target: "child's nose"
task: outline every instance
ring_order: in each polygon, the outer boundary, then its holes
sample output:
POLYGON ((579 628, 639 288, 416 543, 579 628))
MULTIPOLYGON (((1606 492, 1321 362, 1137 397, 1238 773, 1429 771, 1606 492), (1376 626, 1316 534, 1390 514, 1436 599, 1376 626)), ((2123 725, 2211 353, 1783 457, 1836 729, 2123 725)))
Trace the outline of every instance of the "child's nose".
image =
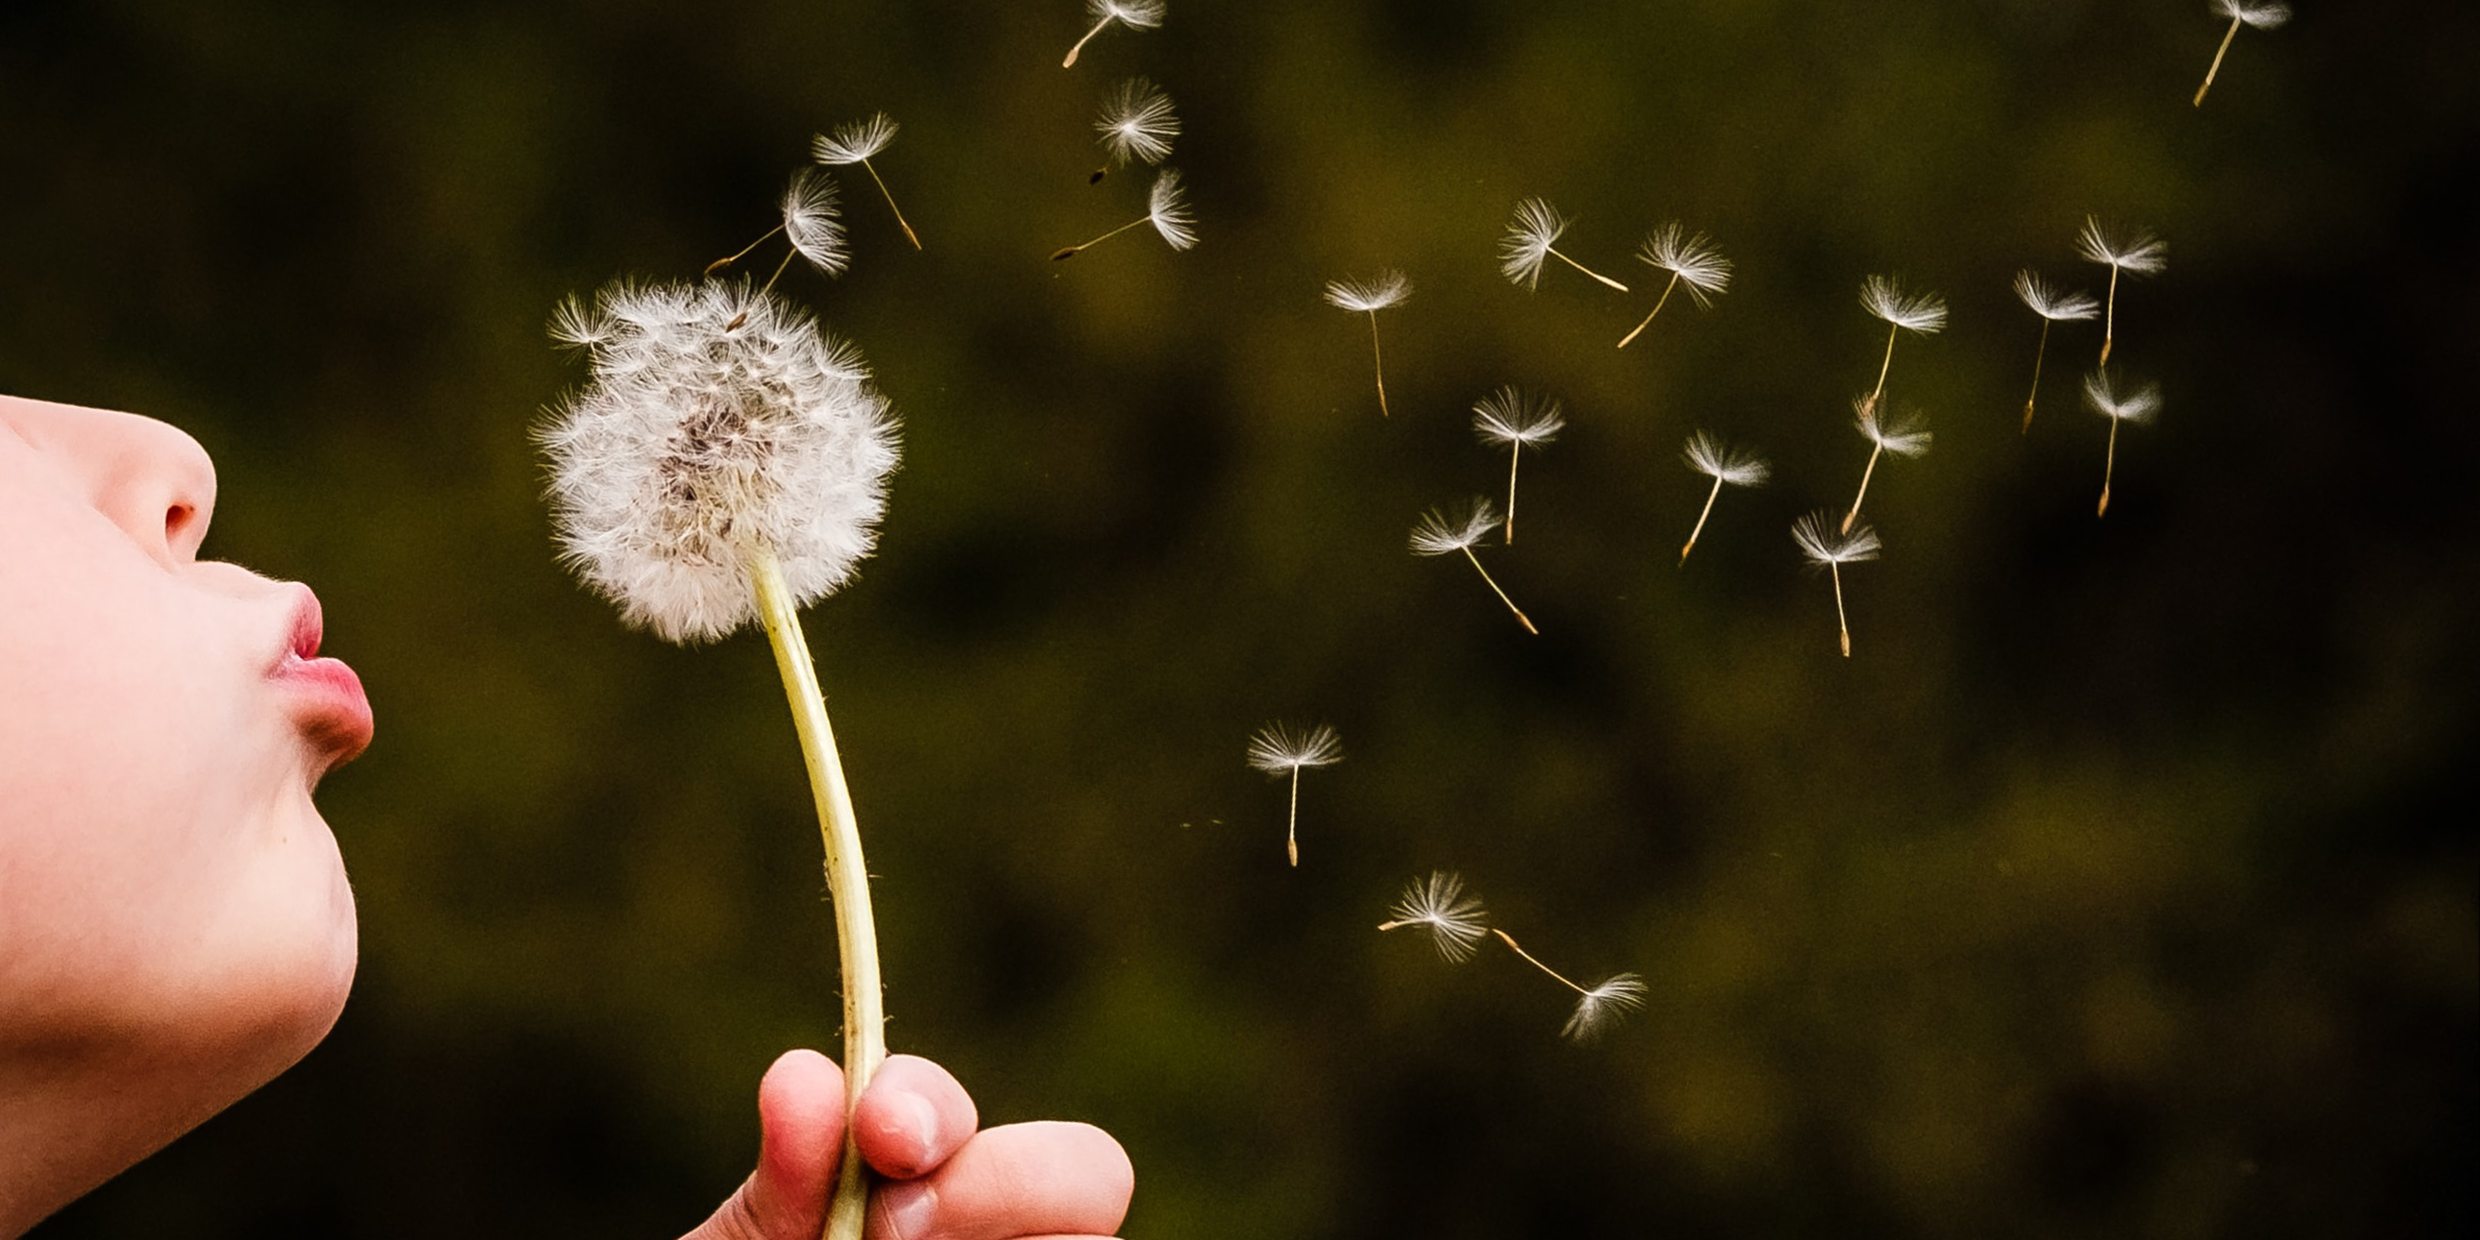
POLYGON ((153 419, 125 413, 51 405, 54 416, 43 437, 71 474, 84 482, 95 508, 120 527, 148 554, 171 566, 193 562, 211 519, 216 489, 215 471, 207 452, 188 433, 153 419))

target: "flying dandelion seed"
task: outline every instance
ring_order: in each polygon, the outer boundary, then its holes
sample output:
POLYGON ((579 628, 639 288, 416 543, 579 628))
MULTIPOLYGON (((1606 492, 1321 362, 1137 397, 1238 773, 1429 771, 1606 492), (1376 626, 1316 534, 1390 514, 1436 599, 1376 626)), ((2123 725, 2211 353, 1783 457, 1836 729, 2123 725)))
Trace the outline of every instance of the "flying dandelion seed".
POLYGON ((1697 522, 1681 552, 1680 561, 1682 566, 1695 545, 1725 484, 1753 487, 1762 485, 1770 478, 1770 466, 1763 458, 1753 453, 1730 448, 1714 436, 1700 429, 1687 440, 1682 461, 1693 471, 1712 477, 1713 484, 1697 522))
POLYGON ((1165 168, 1159 173, 1149 194, 1149 209, 1147 214, 1083 243, 1061 248, 1051 256, 1054 261, 1063 261, 1103 241, 1141 225, 1152 224, 1167 244, 1176 251, 1186 251, 1198 242, 1193 227, 1194 220, 1181 186, 1180 174, 1176 170, 1165 168))
POLYGON ((2083 292, 2064 292, 2050 285, 2030 268, 2017 272, 2013 286, 2018 298, 2043 321, 2030 392, 2024 405, 2021 432, 2027 434, 2033 418, 2048 335, 2053 324, 2062 321, 2082 321, 2099 316, 2100 303, 2083 292))
POLYGON ((1880 540, 1872 527, 1866 525, 1838 534, 1831 529, 1835 518, 1826 510, 1818 510, 1800 518, 1793 526, 1793 536, 1809 567, 1827 569, 1833 576, 1842 656, 1850 658, 1851 643, 1839 572, 1841 565, 1876 560, 1882 548, 1880 540))
POLYGON ((862 165, 877 185, 905 235, 918 251, 923 246, 870 161, 893 141, 899 126, 885 112, 879 112, 864 120, 840 126, 830 135, 815 135, 811 152, 816 163, 829 166, 862 165))
POLYGON ((1095 25, 1070 49, 1062 63, 1063 68, 1073 67, 1086 43, 1114 23, 1123 24, 1132 30, 1151 29, 1160 26, 1164 18, 1166 6, 1163 0, 1087 0, 1087 15, 1095 20, 1095 25))
POLYGON ((1437 953, 1449 963, 1461 963, 1472 957, 1478 944, 1488 934, 1487 915, 1479 897, 1466 893, 1462 878, 1453 872, 1434 871, 1424 879, 1416 879, 1390 911, 1390 919, 1376 927, 1382 932, 1415 926, 1427 931, 1437 953))
POLYGON ((1539 452, 1555 439, 1564 426, 1561 403, 1555 399, 1531 396, 1512 386, 1505 386, 1477 402, 1473 408, 1475 435, 1486 445, 1507 447, 1511 455, 1508 500, 1503 541, 1512 546, 1517 474, 1521 453, 1528 446, 1539 452))
POLYGON ((1290 777, 1290 824, 1287 830, 1287 853, 1291 866, 1298 867, 1297 826, 1300 770, 1334 765, 1343 759, 1338 733, 1333 727, 1321 724, 1296 734, 1280 723, 1267 725, 1252 736, 1246 753, 1249 766, 1273 777, 1290 777))
POLYGON ((1527 198, 1517 205, 1516 214, 1500 247, 1501 271, 1511 282, 1537 288, 1539 275, 1547 258, 1554 257, 1601 283, 1620 292, 1629 291, 1626 285, 1595 272, 1555 249, 1553 244, 1572 222, 1541 198, 1527 198))
POLYGON ((2121 232, 2104 226, 2096 217, 2088 216, 2077 240, 2079 252, 2086 261, 2109 267, 2111 272, 2105 308, 2105 334, 2097 365, 2106 366, 2110 356, 2114 335, 2115 296, 2120 274, 2147 275, 2158 273, 2166 268, 2167 244, 2146 230, 2135 228, 2121 232))
POLYGON ((1383 377, 1383 364, 1379 341, 1377 312, 1399 305, 1411 296, 1412 285, 1401 271, 1389 270, 1366 282, 1333 281, 1326 286, 1325 299, 1329 304, 1348 311, 1368 314, 1371 328, 1377 393, 1383 416, 1389 416, 1383 377))
POLYGON ((2110 502, 2112 477, 2114 473, 2115 444, 2121 424, 2142 424, 2150 421, 2159 411, 2161 400, 2158 386, 2148 384, 2122 395, 2106 370, 2098 370, 2084 380, 2083 391, 2086 405, 2094 412, 2108 419, 2110 424, 2109 442, 2105 464, 2105 477, 2097 508, 2097 516, 2105 516, 2110 502))
MULTIPOLYGON (((844 231, 840 222, 836 190, 832 179, 812 169, 802 169, 794 175, 780 203, 780 223, 737 253, 709 264, 704 273, 709 277, 726 268, 777 235, 785 235, 790 248, 759 293, 769 294, 794 256, 803 257, 819 271, 831 277, 840 274, 849 263, 844 231)), ((742 322, 729 323, 725 330, 738 330, 742 322)))
POLYGON ((1861 435, 1872 443, 1873 447, 1853 505, 1839 526, 1842 532, 1848 534, 1856 521, 1876 464, 1883 453, 1905 458, 1923 456, 1930 448, 1933 436, 1925 428, 1925 419, 1915 411, 1909 411, 1893 419, 1882 418, 1876 409, 1864 399, 1855 403, 1855 426, 1861 435))
POLYGON ((1733 268, 1705 234, 1688 235, 1680 222, 1672 221, 1661 226, 1646 241, 1637 254, 1639 261, 1671 275, 1651 313, 1615 346, 1623 349, 1652 324, 1675 289, 1684 284, 1700 309, 1710 308, 1711 298, 1727 291, 1733 268))
POLYGON ((2290 6, 2275 0, 2209 0, 2209 10, 2217 16, 2230 18, 2231 24, 2203 81, 2193 99, 2193 106, 2200 107, 2236 34, 2242 26, 2263 30, 2278 28, 2287 22, 2291 15, 2290 6))
POLYGON ((1946 326, 1948 313, 1944 298, 1933 293, 1907 294, 1898 279, 1879 275, 1870 275, 1864 279, 1860 301, 1869 314, 1889 324, 1888 341, 1876 386, 1864 400, 1867 408, 1874 410, 1882 398, 1897 334, 1905 330, 1924 335, 1939 333, 1946 326))
POLYGON ((1172 152, 1173 140, 1181 131, 1170 97, 1146 79, 1138 76, 1121 83, 1107 96, 1094 126, 1108 155, 1108 167, 1121 167, 1133 159, 1157 166, 1172 152))
POLYGON ((1450 517, 1435 508, 1419 518, 1409 537, 1410 551, 1418 556, 1436 556, 1459 552, 1463 553, 1492 591, 1498 596, 1528 633, 1538 635, 1539 630, 1487 573, 1471 550, 1500 520, 1489 499, 1476 497, 1460 517, 1450 517))
POLYGON ((1578 994, 1578 1001, 1561 1032, 1562 1036, 1579 1043, 1591 1042, 1621 1016, 1642 1006, 1648 991, 1639 976, 1632 973, 1621 973, 1590 987, 1576 983, 1529 953, 1502 929, 1491 928, 1490 932, 1521 958, 1551 978, 1578 994))

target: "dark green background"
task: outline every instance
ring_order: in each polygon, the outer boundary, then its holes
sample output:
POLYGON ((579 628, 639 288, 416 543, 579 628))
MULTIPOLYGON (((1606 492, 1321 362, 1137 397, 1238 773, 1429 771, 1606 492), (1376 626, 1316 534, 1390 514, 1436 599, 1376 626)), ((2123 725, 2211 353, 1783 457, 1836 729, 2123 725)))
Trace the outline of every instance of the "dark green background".
POLYGON ((806 787, 763 641, 682 651, 625 629, 555 565, 529 427, 579 371, 542 334, 555 299, 625 273, 682 279, 758 234, 814 131, 886 108, 905 128, 878 164, 929 248, 909 251, 866 182, 845 181, 853 270, 787 287, 867 353, 906 424, 882 553, 809 619, 876 871, 895 1044, 954 1067, 994 1120, 1084 1117, 1117 1133, 1140 1169, 1130 1233, 1148 1236, 2371 1236, 2459 1234, 2473 1222, 2475 957, 2473 448, 2480 17, 2469 4, 2309 3, 2288 29, 2242 33, 2205 108, 2187 102, 2222 30, 2199 1, 1174 2, 1163 30, 1101 36, 1071 72, 1057 60, 1083 27, 1076 3, 117 3, 8 5, 0 35, 0 391, 144 411, 188 428, 217 456, 225 489, 209 552, 314 583, 379 712, 378 743, 322 792, 362 901, 363 972, 336 1034, 290 1075, 37 1232, 41 1236, 667 1236, 699 1220, 751 1164, 756 1075, 786 1045, 832 1045, 837 996, 806 787), (2105 427, 2073 398, 2098 333, 2062 330, 2032 434, 2015 430, 2037 326, 2006 288, 2021 265, 2098 288, 2070 241, 2088 211, 2148 223, 2171 241, 2169 272, 2122 289, 2118 358, 2167 394, 2163 418, 2122 437, 2113 512, 2094 519, 2105 427), (1887 556, 1847 574, 1857 657, 1836 658, 1829 584, 1798 572, 1789 521, 1848 498, 1866 451, 1847 421, 1883 338, 1853 295, 1880 270, 1951 298, 1952 329, 1901 347, 1892 390, 1932 417, 1935 451, 1881 468, 1870 501, 1887 556), (1371 927, 1410 877, 1459 868, 1528 946, 1575 973, 1642 972, 1652 1004, 1597 1047, 1561 1043, 1562 994, 1497 951, 1459 968, 1371 927), (1572 427, 1527 470, 1521 543, 1483 553, 1544 633, 1524 636, 1463 564, 1404 553, 1416 513, 1502 484, 1464 411, 1510 381, 1562 396, 1572 427), (1133 232, 1064 265, 1044 256, 1141 211, 1142 177, 1086 186, 1099 96, 1134 72, 1171 92, 1203 243, 1184 255, 1133 232), (1650 305, 1634 244, 1672 215, 1715 234, 1740 278, 1711 314, 1674 305, 1624 354, 1610 346, 1650 305), (1332 720, 1350 757, 1304 785, 1302 867, 1282 865, 1282 790, 1242 766, 1248 732, 1274 717, 1332 720), (1640 285, 1624 298, 1555 267, 1528 293, 1496 275, 1495 242, 1517 199, 1539 193, 1580 218, 1561 247, 1640 285), (1725 495, 1693 561, 1673 560, 1704 491, 1675 454, 1700 425, 1766 450, 1776 484, 1725 495), (1370 398, 1366 322, 1320 304, 1323 281, 1392 264, 1419 287, 1386 321, 1393 419, 1370 398))

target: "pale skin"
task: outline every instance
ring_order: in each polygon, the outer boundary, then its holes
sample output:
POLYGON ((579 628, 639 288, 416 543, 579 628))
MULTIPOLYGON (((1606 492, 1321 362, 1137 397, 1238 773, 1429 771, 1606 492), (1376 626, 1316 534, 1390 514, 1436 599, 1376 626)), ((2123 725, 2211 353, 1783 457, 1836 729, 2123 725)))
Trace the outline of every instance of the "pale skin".
MULTIPOLYGON (((301 623, 316 608, 305 588, 196 556, 215 504, 214 468, 196 441, 159 421, 80 407, 0 397, 0 686, 0 900, 0 1189, 0 1237, 13 1237, 268 1081, 313 1048, 336 1019, 354 976, 358 926, 335 840, 311 799, 319 780, 370 742, 369 709, 333 687, 340 666, 302 652, 301 623)), ((980 1129, 971 1097, 937 1064, 901 1054, 884 1063, 848 1116, 842 1071, 822 1054, 796 1049, 778 1059, 757 1087, 761 1150, 756 1170, 687 1240, 816 1240, 850 1123, 861 1157, 882 1176, 867 1230, 877 1240, 1108 1235, 1120 1225, 1134 1182, 1126 1155, 1106 1133, 1083 1124, 1031 1123, 980 1129)))

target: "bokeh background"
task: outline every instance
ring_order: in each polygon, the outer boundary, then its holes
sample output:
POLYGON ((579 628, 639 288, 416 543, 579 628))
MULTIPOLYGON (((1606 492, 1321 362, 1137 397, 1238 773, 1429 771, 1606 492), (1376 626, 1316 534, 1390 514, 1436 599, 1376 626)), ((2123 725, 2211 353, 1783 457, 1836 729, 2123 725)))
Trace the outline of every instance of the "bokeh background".
POLYGON ((2465 1234, 2473 1223, 2475 957, 2473 368, 2479 357, 2480 12, 2460 3, 2310 3, 2287 29, 2241 33, 2204 108, 2188 102, 2223 30, 2200 0, 1175 1, 1161 31, 1105 33, 1065 72, 1074 2, 361 3, 20 0, 0 14, 0 390, 162 416, 210 447, 224 486, 210 553, 313 582, 379 709, 379 742, 321 793, 358 886, 365 953, 353 1003, 327 1044, 291 1074, 38 1230, 40 1236, 671 1236, 705 1216, 752 1163, 754 1081, 781 1048, 836 1043, 831 928, 793 733, 761 638, 684 651, 627 630, 555 564, 530 429, 580 371, 542 333, 554 301, 620 275, 686 279, 759 233, 814 132, 885 108, 904 128, 877 165, 928 245, 913 253, 866 182, 844 178, 852 271, 784 286, 867 353, 904 420, 906 453, 877 559, 809 618, 877 874, 895 1045, 950 1064, 995 1122, 1056 1115, 1107 1125, 1140 1168, 1133 1236, 2396 1236, 2465 1234), (2171 242, 2169 271, 2122 287, 2117 360, 2166 392, 2163 418, 2122 437, 2113 510, 2094 519, 2106 428, 2075 399, 2099 333, 2061 329, 2030 435, 2016 430, 2038 324, 2007 291, 2020 266, 2099 291, 2070 244, 2087 212, 2149 224, 2171 242), (1887 554, 1847 574, 1856 656, 1836 657, 1830 584, 1799 572, 1788 523, 1848 498, 1866 453, 1847 418, 1883 340, 1854 297, 1872 271, 1948 296, 1951 330, 1900 347, 1891 391, 1932 418, 1934 452, 1880 467, 1869 505, 1887 554), (1521 543, 1482 554, 1544 632, 1522 634, 1464 564, 1405 553, 1415 515, 1503 485, 1466 409, 1505 382, 1560 396, 1571 429, 1526 468, 1521 543), (1406 881, 1458 869, 1527 946, 1577 975, 1641 972, 1652 1003, 1596 1046, 1562 1043, 1563 993, 1500 951, 1455 968, 1375 925, 1406 881), (1048 252, 1142 213, 1143 175, 1087 183, 1099 97, 1139 73, 1173 95, 1203 244, 1176 254, 1140 230, 1058 265, 1048 252), (1637 241, 1672 216, 1716 236, 1740 277, 1710 314, 1677 300, 1637 345, 1610 347, 1651 305, 1637 241), (1243 767, 1248 733, 1273 718, 1332 721, 1349 758, 1304 783, 1301 866, 1283 865, 1283 789, 1243 767), (1497 236, 1528 194, 1578 217, 1561 248, 1638 285, 1623 297, 1554 266, 1531 293, 1497 275, 1497 236), (1693 560, 1674 563, 1705 490, 1676 457, 1698 426, 1763 449, 1775 484, 1725 495, 1693 560), (1393 417, 1374 407, 1366 322, 1320 303, 1323 282, 1391 266, 1418 289, 1385 323, 1393 417))

